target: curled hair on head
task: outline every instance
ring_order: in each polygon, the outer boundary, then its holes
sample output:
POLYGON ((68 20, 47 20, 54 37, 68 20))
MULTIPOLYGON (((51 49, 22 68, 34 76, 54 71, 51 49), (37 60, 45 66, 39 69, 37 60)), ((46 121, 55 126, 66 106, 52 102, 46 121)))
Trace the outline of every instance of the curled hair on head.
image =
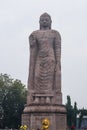
POLYGON ((51 21, 51 16, 47 13, 43 13, 40 17, 40 18, 43 17, 49 17, 51 21))
MULTIPOLYGON (((51 20, 50 21, 53 21, 51 19, 51 17, 48 13, 44 13, 40 16, 40 20, 42 17, 47 17, 51 20)), ((49 29, 51 29, 51 22, 50 22, 49 26, 49 29)), ((40 24, 40 28, 41 30, 41 26, 40 24)))

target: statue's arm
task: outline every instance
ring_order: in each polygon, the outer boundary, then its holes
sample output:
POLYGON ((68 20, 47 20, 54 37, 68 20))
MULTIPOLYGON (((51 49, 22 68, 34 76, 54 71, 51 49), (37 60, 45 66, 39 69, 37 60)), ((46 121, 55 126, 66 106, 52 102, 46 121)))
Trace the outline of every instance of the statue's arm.
POLYGON ((55 86, 54 84, 56 92, 61 93, 61 37, 59 33, 57 31, 55 35, 54 46, 54 51, 56 64, 55 65, 55 84, 54 82, 55 86))
POLYGON ((59 33, 57 31, 55 35, 54 49, 55 55, 56 65, 55 72, 57 69, 61 70, 61 37, 59 33))
POLYGON ((36 38, 34 34, 31 34, 29 37, 30 51, 30 61, 29 65, 30 63, 29 68, 29 72, 28 83, 28 87, 29 89, 33 89, 34 87, 34 81, 35 67, 36 59, 37 51, 36 38))

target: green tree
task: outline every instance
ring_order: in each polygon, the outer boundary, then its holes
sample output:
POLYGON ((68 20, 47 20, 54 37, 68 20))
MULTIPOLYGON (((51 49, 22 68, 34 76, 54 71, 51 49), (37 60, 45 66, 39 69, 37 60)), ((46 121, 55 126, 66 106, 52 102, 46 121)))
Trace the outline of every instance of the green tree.
POLYGON ((21 115, 23 111, 24 107, 24 105, 26 102, 26 97, 27 91, 25 87, 26 86, 22 84, 21 81, 16 79, 17 80, 13 80, 12 77, 11 79, 9 75, 5 74, 0 74, 0 105, 2 110, 0 111, 1 121, 0 127, 4 127, 2 128, 6 127, 13 128, 18 128, 18 127, 21 123, 21 115))
POLYGON ((77 116, 78 110, 76 101, 74 104, 73 113, 73 122, 74 126, 76 126, 77 116))
POLYGON ((72 125, 72 118, 73 112, 73 108, 71 104, 71 99, 69 95, 67 97, 66 110, 67 108, 67 124, 70 129, 72 125))
POLYGON ((74 106, 72 106, 71 101, 71 100, 70 96, 67 96, 67 101, 66 105, 67 113, 67 124, 69 127, 70 129, 72 125, 76 126, 77 120, 77 115, 79 112, 78 111, 77 104, 78 103, 74 102, 74 106))

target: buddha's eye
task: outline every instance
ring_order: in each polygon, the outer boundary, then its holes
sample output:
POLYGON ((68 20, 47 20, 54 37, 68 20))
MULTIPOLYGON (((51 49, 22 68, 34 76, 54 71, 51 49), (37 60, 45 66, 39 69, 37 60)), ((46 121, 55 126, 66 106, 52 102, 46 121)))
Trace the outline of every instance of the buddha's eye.
POLYGON ((44 21, 44 19, 40 19, 40 21, 44 21))
POLYGON ((49 21, 49 19, 47 18, 41 18, 40 21, 49 21))

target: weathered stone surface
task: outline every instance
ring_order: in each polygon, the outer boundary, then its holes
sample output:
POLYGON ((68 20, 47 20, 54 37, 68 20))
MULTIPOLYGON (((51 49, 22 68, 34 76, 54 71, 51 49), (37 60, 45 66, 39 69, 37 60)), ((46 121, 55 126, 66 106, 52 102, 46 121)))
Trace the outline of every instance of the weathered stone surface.
POLYGON ((54 106, 50 105, 36 105, 38 106, 34 105, 28 105, 30 106, 26 105, 25 110, 24 112, 27 113, 28 112, 29 113, 34 112, 38 112, 39 113, 40 112, 53 113, 55 112, 56 114, 58 112, 66 114, 64 113, 66 113, 65 106, 63 105, 52 105, 54 106))
POLYGON ((39 113, 38 112, 34 113, 30 112, 32 113, 23 114, 22 119, 23 123, 22 121, 22 124, 26 124, 29 128, 30 130, 34 129, 37 130, 38 128, 41 129, 41 126, 43 119, 48 118, 50 121, 50 130, 66 130, 66 118, 65 114, 61 113, 63 114, 59 113, 54 113, 56 112, 52 113, 45 113, 47 112, 39 113))
POLYGON ((29 36, 30 50, 30 63, 29 70, 28 87, 27 104, 25 107, 22 117, 22 124, 24 124, 28 125, 30 129, 41 129, 41 122, 44 118, 48 118, 49 119, 51 123, 50 130, 66 129, 66 110, 64 105, 62 105, 62 101, 61 84, 61 37, 58 31, 54 30, 51 29, 51 17, 46 13, 44 13, 40 18, 40 30, 35 31, 29 36))

